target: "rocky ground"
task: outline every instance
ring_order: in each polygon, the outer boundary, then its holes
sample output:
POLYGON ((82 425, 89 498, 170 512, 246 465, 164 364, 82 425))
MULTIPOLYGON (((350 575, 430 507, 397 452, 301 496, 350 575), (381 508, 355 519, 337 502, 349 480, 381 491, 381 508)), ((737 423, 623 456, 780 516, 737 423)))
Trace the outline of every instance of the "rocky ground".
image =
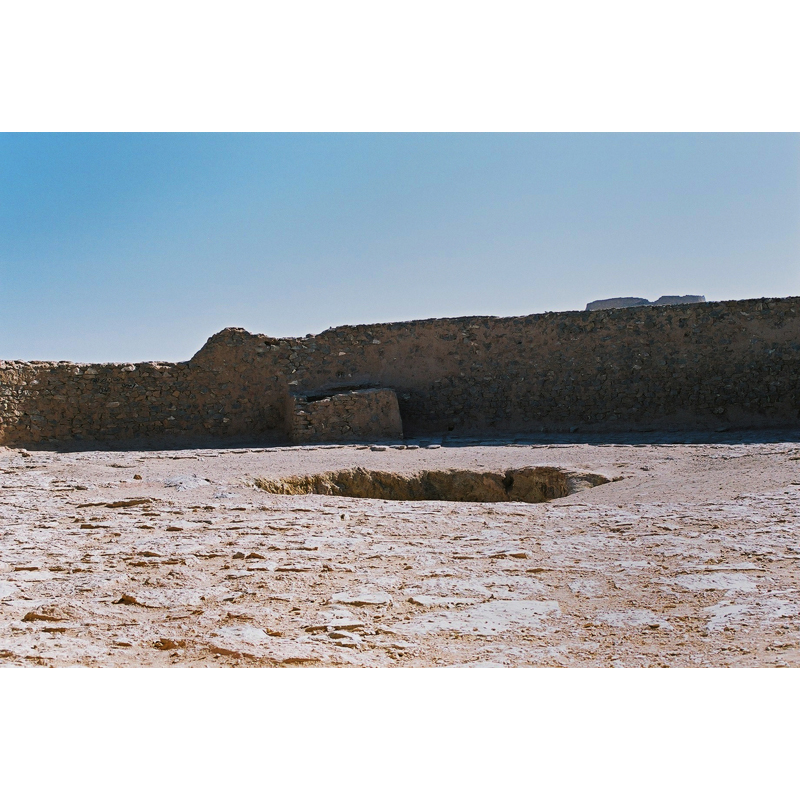
POLYGON ((240 666, 792 666, 800 662, 800 514, 800 437, 761 435, 744 440, 644 443, 468 443, 410 448, 350 446, 97 452, 34 452, 0 448, 0 665, 240 666), (469 503, 359 499, 315 495, 277 496, 255 488, 254 481, 358 467, 409 474, 424 469, 504 470, 529 466, 553 466, 620 479, 546 503, 469 503))

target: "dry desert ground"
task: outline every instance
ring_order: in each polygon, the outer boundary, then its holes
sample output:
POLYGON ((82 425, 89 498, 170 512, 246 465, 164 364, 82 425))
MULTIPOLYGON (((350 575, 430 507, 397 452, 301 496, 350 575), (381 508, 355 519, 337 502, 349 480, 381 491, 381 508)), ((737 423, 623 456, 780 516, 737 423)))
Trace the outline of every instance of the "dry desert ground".
POLYGON ((800 437, 763 434, 702 440, 617 438, 617 442, 469 442, 384 446, 340 445, 274 448, 55 452, 0 448, 0 666, 793 666, 800 662, 800 514, 800 437), (498 473, 527 467, 556 467, 566 475, 591 473, 609 481, 598 486, 572 481, 573 494, 543 503, 364 499, 316 494, 272 494, 255 485, 259 481, 359 468, 408 477, 423 470, 498 473))

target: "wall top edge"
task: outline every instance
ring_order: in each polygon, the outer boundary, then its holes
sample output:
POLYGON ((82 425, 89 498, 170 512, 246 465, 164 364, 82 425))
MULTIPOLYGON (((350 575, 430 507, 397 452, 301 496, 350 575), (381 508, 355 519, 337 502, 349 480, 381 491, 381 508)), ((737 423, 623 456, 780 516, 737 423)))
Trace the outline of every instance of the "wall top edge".
POLYGON ((557 311, 511 316, 478 315, 457 317, 435 317, 404 321, 367 323, 332 327, 319 333, 300 337, 272 337, 237 327, 228 327, 212 335, 190 360, 178 362, 156 361, 134 362, 108 362, 92 363, 86 362, 23 360, 0 360, 0 370, 32 368, 43 369, 54 368, 95 369, 129 371, 144 369, 167 369, 194 366, 203 362, 203 357, 221 346, 233 346, 258 340, 265 346, 290 346, 294 343, 309 343, 319 339, 325 340, 338 334, 369 335, 379 330, 397 331, 409 328, 428 327, 438 324, 461 326, 510 322, 515 323, 534 322, 538 320, 576 319, 597 320, 608 318, 662 317, 672 313, 694 313, 745 307, 765 303, 800 304, 800 296, 767 297, 667 305, 656 305, 594 310, 557 311))

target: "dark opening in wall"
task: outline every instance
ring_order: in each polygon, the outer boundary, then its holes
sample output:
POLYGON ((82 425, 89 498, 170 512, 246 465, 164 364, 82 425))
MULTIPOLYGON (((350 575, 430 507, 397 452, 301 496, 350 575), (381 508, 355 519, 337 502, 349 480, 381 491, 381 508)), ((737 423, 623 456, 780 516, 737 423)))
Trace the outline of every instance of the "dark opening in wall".
POLYGON ((608 479, 600 475, 588 473, 572 473, 552 467, 527 467, 505 471, 427 470, 408 475, 358 468, 318 474, 274 479, 261 477, 254 482, 257 487, 272 494, 315 494, 391 500, 428 500, 466 502, 516 502, 537 503, 567 496, 582 489, 607 483, 608 479))
POLYGON ((361 384, 355 385, 339 386, 325 390, 320 390, 314 393, 300 395, 308 402, 314 402, 333 397, 336 395, 375 388, 374 384, 361 384))

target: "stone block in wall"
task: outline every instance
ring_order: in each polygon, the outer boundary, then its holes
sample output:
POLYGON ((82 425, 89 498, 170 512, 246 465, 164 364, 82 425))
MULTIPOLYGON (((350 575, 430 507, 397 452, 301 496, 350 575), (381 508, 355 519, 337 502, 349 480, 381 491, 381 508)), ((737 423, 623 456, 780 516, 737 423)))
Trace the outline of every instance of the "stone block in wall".
POLYGON ((323 395, 309 395, 289 394, 287 411, 288 433, 290 439, 297 443, 394 440, 402 438, 403 432, 397 396, 394 390, 386 388, 369 388, 342 392, 332 391, 323 395))

